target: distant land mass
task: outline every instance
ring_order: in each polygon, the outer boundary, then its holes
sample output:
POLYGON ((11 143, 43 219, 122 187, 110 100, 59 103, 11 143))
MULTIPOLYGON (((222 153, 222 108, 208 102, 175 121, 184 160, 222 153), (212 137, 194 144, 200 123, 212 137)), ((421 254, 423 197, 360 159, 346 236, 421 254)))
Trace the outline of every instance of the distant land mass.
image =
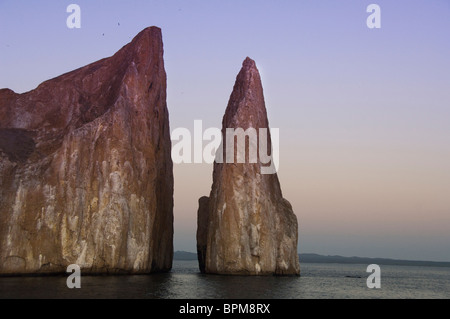
MULTIPOLYGON (((400 260, 384 258, 375 258, 355 257, 331 256, 327 256, 309 253, 299 254, 299 258, 301 263, 329 263, 352 264, 371 264, 386 265, 409 266, 420 266, 443 267, 450 267, 450 262, 421 261, 407 260, 400 260)), ((174 260, 197 260, 197 254, 189 252, 181 251, 176 251, 174 254, 174 260)))

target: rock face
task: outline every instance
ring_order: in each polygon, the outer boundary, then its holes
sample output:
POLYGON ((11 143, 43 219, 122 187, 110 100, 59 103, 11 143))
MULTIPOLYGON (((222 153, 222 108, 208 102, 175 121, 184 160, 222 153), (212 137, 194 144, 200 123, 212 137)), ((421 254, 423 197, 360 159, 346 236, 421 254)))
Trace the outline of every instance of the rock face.
MULTIPOLYGON (((197 246, 200 269, 204 273, 238 275, 299 275, 300 271, 297 249, 298 230, 297 219, 289 202, 283 198, 277 174, 261 174, 262 163, 258 155, 257 163, 250 163, 248 158, 245 163, 214 163, 213 182, 210 197, 202 197, 199 202, 198 219, 197 246)), ((260 76, 254 61, 247 57, 238 76, 223 119, 222 135, 226 137, 226 128, 241 128, 245 131, 249 128, 269 128, 260 76)), ((270 151, 271 139, 269 133, 268 138, 270 151)))
POLYGON ((146 273, 171 270, 173 251, 173 180, 169 118, 166 102, 166 74, 164 69, 162 36, 159 28, 152 27, 144 30, 113 56, 99 61, 43 83, 34 90, 23 94, 17 94, 7 89, 0 90, 0 274, 54 273, 65 272, 68 264, 80 264, 83 273, 146 273))

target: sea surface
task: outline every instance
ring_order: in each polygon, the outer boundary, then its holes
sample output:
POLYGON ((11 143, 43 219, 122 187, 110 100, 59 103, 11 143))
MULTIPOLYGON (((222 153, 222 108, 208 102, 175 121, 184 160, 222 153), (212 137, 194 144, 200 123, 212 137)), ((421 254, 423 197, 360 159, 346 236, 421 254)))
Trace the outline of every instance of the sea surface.
POLYGON ((67 289, 65 276, 47 277, 22 277, 0 278, 0 298, 64 298, 124 298, 205 299, 285 299, 378 298, 450 298, 450 268, 442 267, 386 266, 381 265, 381 289, 369 289, 365 283, 370 274, 366 272, 367 265, 351 264, 325 264, 301 263, 302 277, 243 277, 208 275, 199 274, 196 261, 174 261, 173 269, 170 273, 139 276, 120 276, 116 277, 104 276, 81 276, 81 289, 67 289))

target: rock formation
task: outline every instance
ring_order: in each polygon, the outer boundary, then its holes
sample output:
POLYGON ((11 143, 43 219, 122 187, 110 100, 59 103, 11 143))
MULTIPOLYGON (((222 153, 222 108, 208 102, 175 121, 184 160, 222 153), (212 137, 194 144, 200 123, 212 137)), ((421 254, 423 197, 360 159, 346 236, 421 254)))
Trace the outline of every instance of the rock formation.
POLYGON ((173 180, 169 118, 166 102, 166 74, 164 69, 162 36, 159 28, 152 27, 144 30, 113 56, 86 66, 43 83, 34 90, 23 94, 17 94, 8 89, 0 90, 0 274, 36 274, 65 272, 68 264, 80 264, 83 273, 145 273, 171 270, 173 250, 173 180))
MULTIPOLYGON (((297 219, 289 202, 283 198, 277 174, 261 174, 262 163, 258 154, 257 163, 250 163, 249 158, 243 163, 218 163, 217 158, 214 164, 213 181, 210 197, 203 197, 199 200, 197 242, 198 257, 201 271, 207 273, 237 275, 299 275, 300 271, 297 249, 298 230, 297 219)), ((223 119, 221 136, 226 137, 226 128, 241 128, 246 131, 250 126, 259 131, 260 128, 269 128, 260 76, 254 61, 247 57, 238 76, 223 119)), ((268 133, 268 141, 270 151, 271 137, 268 133)), ((248 154, 249 143, 245 148, 248 154)), ((226 159, 226 146, 223 155, 226 159)), ((237 145, 233 146, 235 153, 237 145)))

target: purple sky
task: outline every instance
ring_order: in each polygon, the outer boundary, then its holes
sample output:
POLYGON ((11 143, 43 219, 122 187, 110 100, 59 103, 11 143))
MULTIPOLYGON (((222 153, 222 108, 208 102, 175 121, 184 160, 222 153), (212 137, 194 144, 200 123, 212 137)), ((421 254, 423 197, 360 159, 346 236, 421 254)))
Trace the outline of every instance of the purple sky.
MULTIPOLYGON (((165 48, 165 61, 168 78, 168 104, 172 129, 179 127, 193 128, 193 120, 202 119, 205 127, 219 127, 237 74, 245 57, 249 56, 256 61, 262 77, 270 125, 280 129, 281 148, 279 177, 284 195, 292 204, 300 225, 299 252, 450 261, 450 4, 449 0, 345 1, 246 1, 117 1, 113 0, 65 1, 22 1, 0 0, 0 88, 7 87, 19 92, 31 90, 43 81, 113 54, 145 27, 155 25, 162 28, 165 48), (68 29, 66 8, 71 2, 81 6, 82 29, 68 29), (382 29, 368 29, 366 8, 372 2, 381 6, 382 29)), ((212 166, 201 164, 175 165, 175 250, 195 251, 197 198, 210 193, 212 166)))

